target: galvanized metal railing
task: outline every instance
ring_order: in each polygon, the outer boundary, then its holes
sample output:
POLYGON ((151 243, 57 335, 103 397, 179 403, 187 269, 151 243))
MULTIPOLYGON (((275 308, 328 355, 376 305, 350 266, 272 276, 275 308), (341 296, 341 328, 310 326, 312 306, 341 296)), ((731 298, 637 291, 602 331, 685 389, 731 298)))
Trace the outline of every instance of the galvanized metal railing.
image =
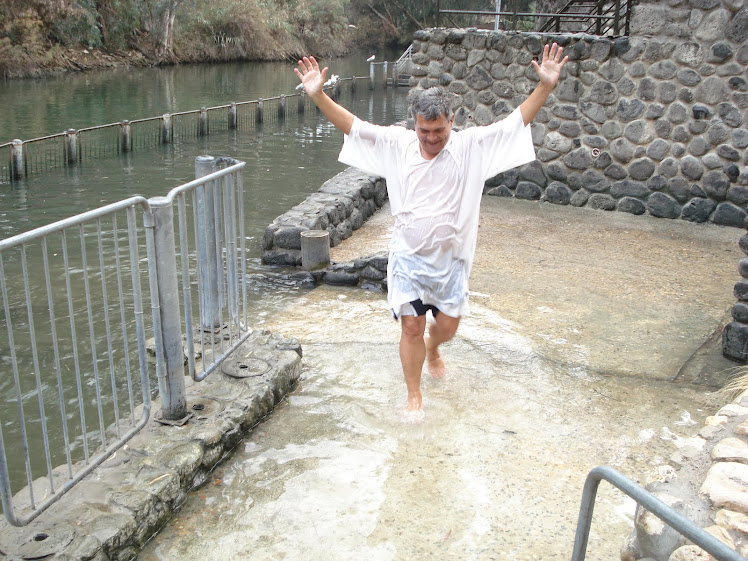
POLYGON ((643 507, 719 561, 747 561, 744 557, 658 499, 639 485, 612 468, 605 466, 600 466, 595 468, 589 473, 585 482, 572 555, 572 561, 584 561, 585 557, 596 495, 601 480, 607 481, 636 501, 639 506, 643 507))
POLYGON ((118 449, 147 423, 150 415, 150 397, 140 264, 141 248, 135 209, 150 212, 147 200, 135 197, 0 241, 0 293, 3 312, 0 327, 7 340, 0 343, 0 355, 9 359, 3 363, 0 391, 7 406, 0 410, 0 492, 4 514, 13 525, 26 525, 118 449), (14 499, 12 491, 21 480, 26 482, 26 492, 14 499), (16 507, 27 513, 18 516, 16 507))
MULTIPOLYGON (((313 106, 302 90, 291 94, 266 98, 162 115, 154 117, 68 130, 64 132, 27 140, 16 139, 0 145, 0 181, 17 180, 29 175, 61 167, 74 165, 86 159, 102 158, 146 148, 193 140, 216 132, 228 130, 254 130, 264 122, 276 122, 294 114, 301 115, 313 106)), ((339 78, 336 83, 326 88, 338 95, 343 85, 353 91, 360 81, 372 81, 373 77, 339 78)))
POLYGON ((242 161, 204 156, 196 160, 196 180, 176 188, 165 197, 135 197, 0 241, 0 333, 7 334, 0 341, 0 366, 0 395, 9 406, 0 409, 0 495, 4 514, 12 525, 28 524, 141 430, 151 419, 168 424, 181 424, 188 419, 184 375, 199 381, 211 374, 250 334, 244 274, 247 258, 245 243, 242 161), (152 417, 149 360, 154 362, 162 410, 152 417), (151 306, 150 323, 143 310, 151 306), (140 264, 145 253, 147 266, 140 264))
MULTIPOLYGON (((446 17, 454 27, 466 27, 470 26, 487 27, 489 21, 493 21, 493 28, 497 29, 545 33, 555 33, 575 31, 583 31, 601 36, 611 34, 615 36, 625 36, 629 34, 633 0, 593 1, 572 0, 556 13, 530 12, 522 12, 517 9, 518 3, 508 2, 514 9, 487 11, 452 9, 438 9, 437 22, 438 28, 441 15, 446 17), (459 25, 451 16, 462 18, 469 18, 469 24, 459 25), (571 30, 570 25, 580 27, 571 30)), ((501 2, 496 3, 501 7, 501 2)))

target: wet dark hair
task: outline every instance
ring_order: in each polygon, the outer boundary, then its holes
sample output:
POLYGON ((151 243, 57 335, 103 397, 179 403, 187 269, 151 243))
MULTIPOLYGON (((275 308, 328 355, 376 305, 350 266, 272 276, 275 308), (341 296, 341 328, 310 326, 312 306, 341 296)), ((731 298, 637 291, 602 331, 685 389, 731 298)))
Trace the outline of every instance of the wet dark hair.
POLYGON ((424 119, 428 121, 437 120, 441 115, 447 119, 451 119, 453 115, 451 101, 446 91, 442 87, 434 86, 429 88, 418 91, 413 98, 410 107, 410 111, 414 120, 419 115, 424 119))

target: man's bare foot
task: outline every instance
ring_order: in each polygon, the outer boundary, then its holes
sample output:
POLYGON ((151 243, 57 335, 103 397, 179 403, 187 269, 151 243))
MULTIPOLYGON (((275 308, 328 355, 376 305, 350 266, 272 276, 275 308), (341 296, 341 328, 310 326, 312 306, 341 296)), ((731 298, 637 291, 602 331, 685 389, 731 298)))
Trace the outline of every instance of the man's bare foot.
POLYGON ((401 421, 407 424, 420 424, 425 418, 425 413, 422 407, 422 399, 420 395, 408 396, 408 401, 405 409, 401 413, 401 421))
POLYGON ((438 347, 431 344, 431 337, 425 337, 424 339, 426 347, 426 356, 427 368, 433 379, 440 379, 444 377, 446 373, 446 366, 440 354, 438 347))

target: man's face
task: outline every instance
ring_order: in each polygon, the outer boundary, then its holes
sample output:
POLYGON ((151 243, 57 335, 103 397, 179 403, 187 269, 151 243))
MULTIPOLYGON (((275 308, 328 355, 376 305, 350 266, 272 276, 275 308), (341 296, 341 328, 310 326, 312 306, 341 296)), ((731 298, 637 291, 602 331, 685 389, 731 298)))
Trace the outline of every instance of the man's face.
POLYGON ((449 119, 442 115, 433 120, 426 120, 422 115, 416 115, 415 122, 415 131, 418 138, 422 156, 426 159, 430 160, 437 156, 448 142, 452 127, 454 116, 449 119))

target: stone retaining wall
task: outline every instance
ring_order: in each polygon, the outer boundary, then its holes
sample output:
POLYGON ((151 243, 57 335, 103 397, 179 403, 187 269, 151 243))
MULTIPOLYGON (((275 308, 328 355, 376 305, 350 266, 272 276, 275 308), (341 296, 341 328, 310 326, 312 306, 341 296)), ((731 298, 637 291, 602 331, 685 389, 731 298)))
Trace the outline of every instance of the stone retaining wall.
MULTIPOLYGON (((669 463, 657 468, 657 477, 645 486, 648 490, 679 513, 702 527, 742 555, 748 558, 748 391, 734 402, 725 406, 714 416, 708 418, 706 425, 694 437, 687 439, 671 457, 669 463)), ((643 559, 658 561, 698 561, 712 559, 696 546, 688 543, 686 539, 647 511, 638 508, 635 520, 635 527, 621 551, 621 561, 632 561, 643 559)))
POLYGON ((488 124, 504 117, 524 100, 538 82, 531 61, 541 55, 545 43, 557 41, 570 58, 561 81, 531 126, 539 161, 496 177, 488 183, 487 193, 579 206, 742 227, 748 205, 747 131, 748 85, 745 75, 748 60, 747 29, 748 10, 734 2, 672 0, 635 6, 632 36, 614 39, 581 34, 547 35, 456 29, 429 29, 415 32, 411 87, 442 86, 454 96, 456 127, 488 124))
POLYGON ((262 263, 268 265, 301 266, 301 232, 309 230, 325 230, 329 232, 331 248, 337 246, 341 241, 350 237, 387 199, 386 185, 383 179, 370 176, 354 168, 349 168, 324 183, 320 189, 305 200, 274 220, 266 229, 263 239, 262 263))

